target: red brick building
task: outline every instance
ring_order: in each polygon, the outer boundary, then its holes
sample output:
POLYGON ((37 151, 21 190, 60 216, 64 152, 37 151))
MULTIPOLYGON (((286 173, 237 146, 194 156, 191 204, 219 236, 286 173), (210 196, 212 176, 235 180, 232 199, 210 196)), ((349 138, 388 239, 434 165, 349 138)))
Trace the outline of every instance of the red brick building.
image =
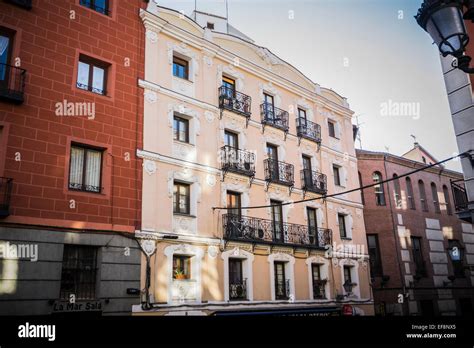
POLYGON ((139 251, 132 237, 135 230, 140 228, 141 210, 141 162, 135 157, 136 149, 141 147, 143 98, 136 82, 143 76, 144 28, 137 14, 146 1, 90 0, 10 0, 0 2, 0 161, 1 190, 0 215, 0 253, 2 265, 0 275, 0 314, 45 314, 61 310, 61 301, 70 299, 72 294, 79 301, 93 302, 89 307, 95 307, 104 313, 115 314, 130 312, 131 304, 137 301, 137 295, 126 294, 128 288, 139 288, 139 251), (38 249, 37 261, 31 263, 31 257, 16 257, 7 251, 22 246, 38 249))
MULTIPOLYGON (((473 225, 456 218, 451 189, 451 181, 462 179, 462 174, 447 169, 441 166, 436 166, 393 181, 363 190, 364 215, 371 263, 371 273, 376 313, 383 315, 461 315, 472 313, 474 302, 474 270, 473 225)), ((438 161, 416 142, 414 148, 402 156, 385 153, 357 150, 359 174, 362 185, 368 185, 391 178, 395 178, 438 161)))

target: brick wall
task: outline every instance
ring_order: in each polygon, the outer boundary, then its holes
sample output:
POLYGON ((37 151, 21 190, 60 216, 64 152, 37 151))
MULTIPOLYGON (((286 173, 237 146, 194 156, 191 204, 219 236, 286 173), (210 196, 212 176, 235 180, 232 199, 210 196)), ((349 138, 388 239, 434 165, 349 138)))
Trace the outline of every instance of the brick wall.
POLYGON ((135 157, 136 147, 141 148, 143 103, 140 91, 137 86, 137 79, 143 76, 143 60, 144 30, 138 16, 139 8, 145 6, 145 2, 111 0, 111 14, 106 16, 80 5, 78 0, 59 1, 33 0, 33 8, 29 11, 8 3, 0 2, 0 26, 16 30, 12 65, 19 60, 22 68, 27 70, 24 103, 18 106, 0 100, 0 126, 3 126, 2 137, 7 137, 6 157, 2 166, 3 176, 15 179, 9 216, 1 221, 5 222, 66 227, 132 231, 139 226, 140 217, 141 177, 141 163, 135 157), (99 194, 68 191, 69 151, 71 141, 100 146, 106 149, 103 156, 103 172, 102 185, 105 191, 99 194), (79 53, 94 57, 110 63, 107 96, 102 96, 75 88, 79 53), (56 116, 56 103, 66 101, 71 102, 86 102, 95 104, 95 116, 92 120, 82 116, 56 116))

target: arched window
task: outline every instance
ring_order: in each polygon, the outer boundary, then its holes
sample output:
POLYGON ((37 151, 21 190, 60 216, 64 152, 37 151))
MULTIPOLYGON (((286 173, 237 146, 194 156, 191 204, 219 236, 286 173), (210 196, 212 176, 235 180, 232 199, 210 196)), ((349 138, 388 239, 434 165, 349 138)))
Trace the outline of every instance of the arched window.
MULTIPOLYGON (((375 191, 376 203, 377 206, 384 206, 386 205, 385 200, 384 189, 383 184, 379 184, 374 186, 375 191)), ((380 172, 374 172, 372 176, 374 183, 380 183, 382 180, 382 176, 380 172)))
MULTIPOLYGON (((365 205, 365 201, 364 192, 361 188, 360 192, 361 196, 361 201, 363 205, 365 205)), ((359 182, 359 186, 361 187, 363 186, 361 173, 359 172, 358 171, 359 182)))
POLYGON ((433 202, 435 212, 437 213, 441 213, 440 208, 439 200, 438 195, 436 184, 432 182, 431 185, 431 190, 433 202))
POLYGON ((421 206, 423 211, 427 212, 429 211, 427 202, 426 197, 426 195, 424 183, 422 180, 419 180, 418 183, 418 187, 419 189, 421 206))
POLYGON ((444 198, 446 206, 447 213, 448 215, 452 215, 452 211, 450 201, 449 195, 449 191, 446 185, 443 185, 443 190, 444 198))
POLYGON ((400 185, 399 179, 397 174, 393 174, 394 184, 394 194, 395 204, 397 208, 402 208, 401 190, 400 185))
POLYGON ((406 183, 407 197, 408 207, 413 210, 417 209, 416 208, 413 192, 413 188, 412 183, 410 177, 406 177, 406 183))

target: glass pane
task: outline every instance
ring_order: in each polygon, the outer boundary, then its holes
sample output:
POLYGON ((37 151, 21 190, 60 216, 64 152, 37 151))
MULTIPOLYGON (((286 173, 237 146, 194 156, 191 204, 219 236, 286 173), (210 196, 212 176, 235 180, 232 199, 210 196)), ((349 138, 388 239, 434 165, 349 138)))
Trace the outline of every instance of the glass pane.
POLYGON ((92 91, 97 93, 104 94, 105 92, 104 79, 105 73, 105 69, 94 66, 93 69, 93 80, 92 91))
POLYGON ((88 187, 86 189, 90 191, 99 192, 100 190, 101 163, 101 151, 89 150, 87 152, 87 163, 85 183, 88 187))
MULTIPOLYGON (((7 64, 9 63, 8 59, 9 59, 8 55, 9 51, 9 47, 10 41, 8 37, 4 36, 0 36, 0 64, 7 64)), ((0 65, 0 80, 5 80, 7 68, 3 65, 0 65)))
POLYGON ((77 186, 82 185, 83 177, 82 179, 83 173, 84 153, 84 149, 76 147, 71 147, 70 171, 69 180, 70 187, 75 188, 81 188, 77 186))
POLYGON ((77 87, 83 89, 88 89, 89 71, 90 67, 89 64, 87 64, 83 62, 79 62, 78 69, 77 83, 77 87))
POLYGON ((106 10, 106 4, 107 0, 95 0, 95 7, 96 11, 100 12, 105 14, 106 10))

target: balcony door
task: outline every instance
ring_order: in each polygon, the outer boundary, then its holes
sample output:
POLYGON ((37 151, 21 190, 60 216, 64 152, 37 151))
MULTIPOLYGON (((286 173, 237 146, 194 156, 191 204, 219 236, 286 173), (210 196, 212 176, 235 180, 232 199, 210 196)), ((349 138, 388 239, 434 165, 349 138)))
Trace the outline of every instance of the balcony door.
POLYGON ((280 176, 279 170, 278 159, 278 147, 274 145, 270 144, 267 143, 267 155, 270 160, 269 163, 269 168, 271 179, 275 181, 278 181, 280 176))
POLYGON ((311 244, 314 245, 319 245, 317 229, 318 228, 317 223, 317 213, 316 209, 312 208, 307 208, 308 231, 310 245, 311 244))
POLYGON ((224 138, 225 144, 227 146, 226 151, 226 157, 225 159, 227 164, 236 169, 239 167, 239 153, 238 149, 239 147, 238 138, 238 134, 226 130, 224 138))
POLYGON ((275 298, 278 300, 283 300, 288 298, 287 293, 287 288, 285 272, 285 263, 283 262, 275 262, 274 265, 275 290, 275 298))
POLYGON ((235 80, 232 79, 227 77, 223 76, 222 81, 222 85, 224 90, 224 94, 227 98, 231 99, 235 97, 235 80))
POLYGON ((303 159, 304 180, 305 187, 313 187, 312 174, 311 157, 307 156, 304 155, 302 159, 303 159))
POLYGON ((312 264, 311 267, 312 272, 313 294, 313 299, 320 299, 325 298, 325 288, 324 290, 325 283, 322 281, 321 276, 321 265, 317 264, 312 264))
POLYGON ((243 227, 241 221, 241 194, 236 192, 227 191, 227 206, 228 220, 229 222, 228 227, 230 230, 228 231, 232 237, 236 237, 239 238, 243 236, 243 227))
POLYGON ((229 261, 229 296, 231 300, 246 299, 246 285, 244 282, 242 268, 243 263, 241 259, 235 259, 231 258, 229 261))
POLYGON ((284 242, 283 218, 283 216, 281 202, 275 200, 271 200, 270 203, 272 206, 272 218, 273 234, 274 240, 280 242, 284 242))
POLYGON ((274 98, 273 96, 268 94, 264 94, 265 112, 265 119, 273 123, 275 122, 274 98))
POLYGON ((0 88, 4 89, 8 87, 11 73, 10 71, 11 69, 10 65, 12 57, 13 41, 14 35, 14 31, 10 30, 6 28, 0 27, 0 88))

